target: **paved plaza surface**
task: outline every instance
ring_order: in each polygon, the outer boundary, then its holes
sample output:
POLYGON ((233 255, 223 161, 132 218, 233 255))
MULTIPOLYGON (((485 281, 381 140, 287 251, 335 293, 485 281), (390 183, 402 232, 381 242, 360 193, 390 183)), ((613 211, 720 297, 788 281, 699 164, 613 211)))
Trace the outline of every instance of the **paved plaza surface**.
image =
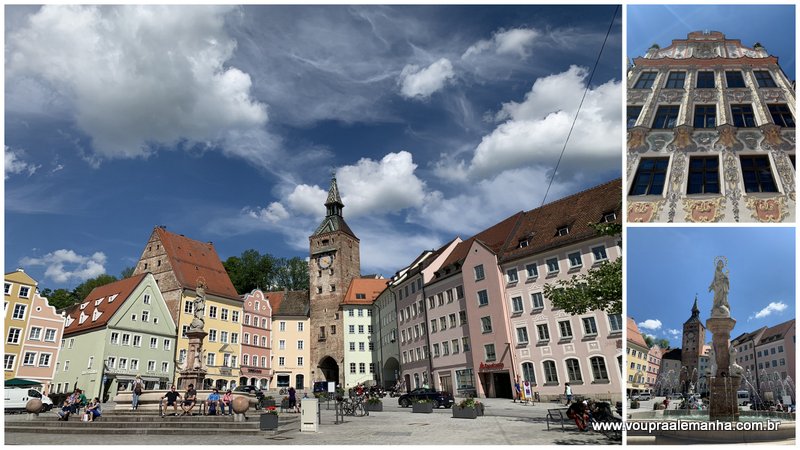
MULTIPOLYGON (((410 408, 399 408, 396 399, 386 397, 384 401, 384 411, 371 413, 365 417, 346 417, 345 422, 337 425, 332 403, 330 410, 322 403, 321 424, 317 433, 299 431, 299 414, 283 414, 282 421, 291 416, 291 422, 282 424, 277 432, 264 432, 257 436, 237 436, 223 431, 216 435, 197 437, 198 442, 207 445, 236 445, 267 444, 282 445, 305 444, 328 445, 356 445, 379 444, 398 445, 470 444, 521 445, 544 444, 620 444, 597 432, 579 432, 573 424, 562 431, 560 426, 553 427, 548 431, 545 417, 548 408, 562 407, 553 403, 540 403, 533 406, 516 403, 506 399, 482 399, 486 406, 484 416, 473 420, 452 418, 452 410, 441 408, 430 414, 413 414, 410 408)), ((5 444, 45 444, 80 443, 86 445, 129 444, 188 444, 184 436, 86 434, 80 435, 59 436, 57 432, 42 433, 5 433, 5 444)), ((5 415, 6 422, 24 419, 24 415, 13 416, 5 415)))

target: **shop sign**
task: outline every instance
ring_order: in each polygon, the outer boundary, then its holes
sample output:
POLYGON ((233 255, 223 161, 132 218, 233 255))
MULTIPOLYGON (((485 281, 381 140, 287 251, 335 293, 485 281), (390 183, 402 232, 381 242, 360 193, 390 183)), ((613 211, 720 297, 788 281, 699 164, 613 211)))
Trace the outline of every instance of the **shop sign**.
POLYGON ((505 367, 503 363, 488 363, 482 362, 479 367, 480 372, 481 371, 490 371, 501 370, 505 367))

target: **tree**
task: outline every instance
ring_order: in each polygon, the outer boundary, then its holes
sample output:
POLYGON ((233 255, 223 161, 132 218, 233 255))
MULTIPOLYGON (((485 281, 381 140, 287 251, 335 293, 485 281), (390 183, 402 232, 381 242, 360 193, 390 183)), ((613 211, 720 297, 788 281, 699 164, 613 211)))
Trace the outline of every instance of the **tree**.
POLYGON ((65 289, 61 288, 54 290, 45 287, 40 293, 41 296, 47 298, 50 305, 54 307, 58 310, 68 307, 78 302, 71 292, 65 289))
POLYGON ((128 278, 132 276, 135 270, 135 266, 131 266, 126 268, 122 270, 120 275, 120 279, 124 279, 128 278))
POLYGON ((669 348, 670 346, 670 342, 668 339, 664 338, 660 338, 655 340, 655 344, 657 344, 660 348, 665 349, 669 348))
POLYGON ((280 288, 284 288, 290 290, 309 290, 309 280, 308 263, 304 259, 297 257, 286 260, 281 260, 281 264, 278 270, 277 283, 280 288))
POLYGON ((104 274, 88 280, 83 283, 75 287, 72 292, 77 302, 83 301, 95 287, 99 287, 119 280, 113 275, 104 274))
MULTIPOLYGON (((622 314, 622 257, 610 262, 605 262, 598 266, 591 269, 586 273, 574 276, 569 280, 560 280, 553 284, 548 283, 544 287, 544 293, 555 307, 574 315, 582 314, 594 310, 602 310, 610 314, 622 314)), ((616 223, 603 223, 601 224, 590 224, 600 235, 611 236, 616 236, 620 234, 622 229, 621 225, 616 223)))
POLYGON ((654 341, 654 337, 649 335, 644 335, 644 340, 647 345, 648 348, 652 348, 655 342, 654 341))

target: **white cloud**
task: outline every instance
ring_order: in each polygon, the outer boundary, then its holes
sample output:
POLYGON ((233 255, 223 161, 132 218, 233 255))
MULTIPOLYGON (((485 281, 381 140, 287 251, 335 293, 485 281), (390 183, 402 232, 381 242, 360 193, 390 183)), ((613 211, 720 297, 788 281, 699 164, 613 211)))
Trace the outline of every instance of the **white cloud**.
POLYGON ((676 329, 670 329, 666 330, 667 334, 672 335, 670 336, 676 337, 680 336, 682 333, 680 330, 676 329))
POLYGON ((782 302, 770 302, 768 305, 756 313, 750 318, 754 317, 758 319, 764 318, 774 313, 778 313, 784 311, 788 306, 782 302))
POLYGON ((452 64, 447 58, 442 58, 427 67, 421 69, 416 65, 406 65, 403 69, 400 75, 401 94, 408 98, 427 98, 437 91, 444 87, 447 81, 455 77, 452 64))
POLYGON ((29 17, 26 25, 11 32, 7 41, 7 81, 12 92, 16 83, 21 83, 31 90, 30 81, 35 78, 44 99, 59 95, 67 100, 77 126, 91 137, 95 158, 132 158, 152 154, 152 144, 192 146, 213 146, 225 140, 230 131, 243 132, 264 126, 267 120, 267 107, 250 97, 251 77, 228 63, 237 44, 226 32, 224 17, 231 7, 113 6, 57 6, 47 5, 29 17))
POLYGON ((251 217, 260 219, 267 222, 275 223, 285 219, 289 218, 289 214, 283 206, 283 205, 277 202, 273 202, 268 207, 255 210, 249 210, 248 213, 251 217))
POLYGON ((50 279, 58 283, 65 283, 73 281, 81 282, 98 276, 106 273, 104 265, 106 261, 105 253, 97 252, 89 256, 78 255, 74 250, 60 249, 39 258, 24 257, 19 263, 24 266, 46 266, 45 277, 50 279))
POLYGON ((20 174, 25 172, 31 177, 41 166, 30 163, 23 160, 26 156, 24 151, 20 150, 15 150, 5 145, 4 164, 4 178, 8 179, 10 174, 20 174))
POLYGON ((530 54, 531 48, 540 34, 537 30, 525 28, 514 28, 516 29, 504 30, 502 29, 495 32, 492 38, 488 40, 480 40, 466 50, 462 56, 463 60, 480 54, 487 51, 492 51, 498 54, 514 54, 522 58, 527 58, 530 54))
POLYGON ((644 329, 653 330, 657 330, 661 328, 662 324, 663 323, 659 320, 655 319, 649 319, 642 322, 638 323, 638 327, 644 329))
MULTIPOLYGON (((477 147, 467 169, 469 176, 475 179, 485 178, 511 168, 532 165, 543 167, 553 167, 564 144, 585 87, 586 71, 576 66, 572 66, 565 72, 537 79, 523 101, 505 103, 495 119, 504 121, 493 131, 484 137, 477 147)), ((620 114, 621 84, 613 80, 589 90, 567 147, 559 172, 568 177, 589 167, 597 171, 610 171, 620 166, 620 139, 621 131, 620 114)))

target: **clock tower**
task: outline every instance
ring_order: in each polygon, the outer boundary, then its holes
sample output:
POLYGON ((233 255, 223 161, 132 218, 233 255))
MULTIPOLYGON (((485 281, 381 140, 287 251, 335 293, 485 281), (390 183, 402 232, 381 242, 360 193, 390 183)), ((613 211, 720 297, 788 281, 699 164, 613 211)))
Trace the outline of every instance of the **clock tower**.
POLYGON ((703 355, 703 350, 705 342, 705 327, 699 317, 700 312, 697 305, 697 297, 696 297, 691 311, 692 315, 683 325, 683 335, 681 355, 681 362, 683 367, 686 367, 686 372, 681 371, 681 382, 685 381, 688 375, 692 383, 697 384, 697 380, 701 374, 694 372, 698 370, 699 357, 703 355))
POLYGON ((335 177, 332 179, 326 202, 326 216, 316 230, 309 238, 310 251, 309 270, 311 344, 311 359, 313 374, 313 381, 333 381, 339 383, 344 381, 344 356, 343 323, 341 306, 352 279, 360 276, 360 253, 359 240, 345 222, 342 214, 343 206, 335 177))

